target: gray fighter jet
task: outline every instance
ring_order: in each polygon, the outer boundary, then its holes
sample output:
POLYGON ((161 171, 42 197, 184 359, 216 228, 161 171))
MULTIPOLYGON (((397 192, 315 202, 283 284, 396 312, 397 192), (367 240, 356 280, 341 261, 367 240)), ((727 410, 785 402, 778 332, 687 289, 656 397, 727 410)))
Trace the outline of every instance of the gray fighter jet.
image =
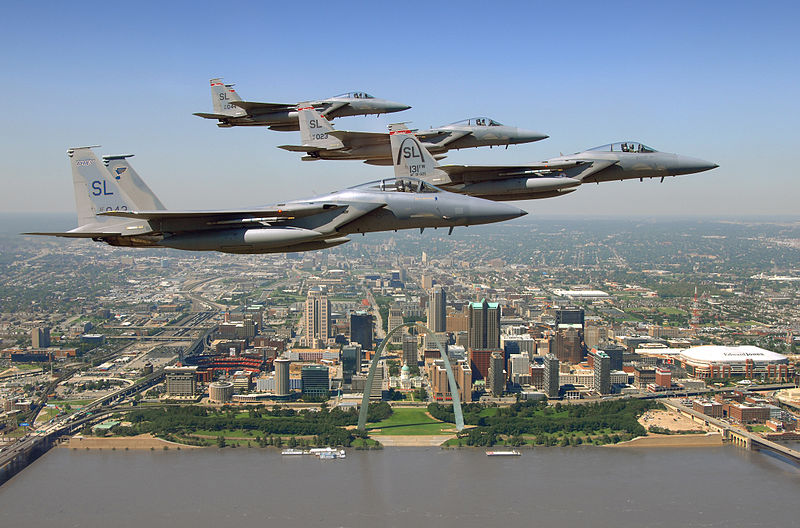
MULTIPOLYGON (((273 130, 286 131, 299 131, 297 108, 298 104, 270 103, 243 101, 234 89, 232 84, 224 84, 221 78, 210 79, 214 113, 194 113, 193 115, 208 119, 217 119, 219 127, 246 126, 266 126, 273 130)), ((410 109, 408 105, 373 97, 365 92, 350 92, 326 99, 302 103, 317 109, 324 115, 330 119, 347 116, 389 113, 410 109)))
POLYGON ((186 250, 249 254, 295 252, 330 248, 347 242, 350 234, 415 228, 446 227, 452 232, 454 227, 497 222, 523 216, 526 212, 513 206, 447 192, 415 178, 391 178, 308 199, 236 210, 168 211, 126 160, 130 155, 104 157, 102 163, 89 146, 68 150, 71 163, 79 227, 67 232, 38 232, 24 234, 93 239, 113 246, 136 247, 165 247, 186 250))
POLYGON ((629 141, 605 145, 567 156, 559 156, 539 163, 509 166, 477 166, 451 165, 439 166, 424 144, 403 124, 389 125, 396 177, 413 176, 453 192, 499 201, 544 198, 562 195, 575 191, 581 184, 630 179, 659 178, 702 172, 718 167, 715 163, 676 154, 659 152, 641 143, 629 141))
MULTIPOLYGON (((285 150, 304 153, 303 160, 310 161, 321 159, 364 160, 366 164, 379 165, 392 165, 389 133, 359 132, 335 130, 329 121, 310 105, 299 108, 299 117, 302 145, 286 145, 278 147, 285 150)), ((547 139, 547 135, 537 132, 503 125, 489 118, 473 118, 436 128, 415 132, 427 149, 439 159, 445 158, 441 154, 454 149, 519 144, 547 139)))

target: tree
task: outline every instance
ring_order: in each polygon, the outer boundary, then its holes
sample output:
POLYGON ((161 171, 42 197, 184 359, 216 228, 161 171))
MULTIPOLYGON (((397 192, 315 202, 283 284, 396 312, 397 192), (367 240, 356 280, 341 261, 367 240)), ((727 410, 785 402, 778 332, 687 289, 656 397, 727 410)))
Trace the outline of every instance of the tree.
POLYGON ((388 366, 389 376, 394 377, 396 377, 400 375, 400 362, 396 360, 391 360, 387 362, 388 366))
POLYGON ((218 448, 225 448, 227 444, 226 443, 225 437, 221 435, 220 434, 217 438, 217 444, 218 448))

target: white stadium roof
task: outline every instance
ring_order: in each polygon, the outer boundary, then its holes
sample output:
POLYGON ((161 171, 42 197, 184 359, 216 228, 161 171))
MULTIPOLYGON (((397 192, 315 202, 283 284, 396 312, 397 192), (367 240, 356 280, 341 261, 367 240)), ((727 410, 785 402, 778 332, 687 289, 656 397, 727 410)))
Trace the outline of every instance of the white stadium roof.
POLYGON ((598 298, 609 297, 609 294, 603 291, 597 290, 573 290, 555 289, 551 291, 555 296, 574 298, 598 298))
POLYGON ((726 346, 707 345, 690 348, 685 350, 680 354, 687 360, 711 363, 738 363, 750 359, 756 362, 785 362, 788 358, 781 354, 750 345, 736 346, 726 346))

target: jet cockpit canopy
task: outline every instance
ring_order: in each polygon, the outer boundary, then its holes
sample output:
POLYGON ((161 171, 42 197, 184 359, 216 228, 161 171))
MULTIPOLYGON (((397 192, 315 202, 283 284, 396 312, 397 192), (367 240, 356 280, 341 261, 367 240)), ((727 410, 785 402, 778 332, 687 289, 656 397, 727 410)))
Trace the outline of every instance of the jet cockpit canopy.
POLYGON ((375 97, 365 92, 348 92, 334 96, 334 98, 355 99, 373 99, 375 97))
POLYGON ((589 149, 589 151, 614 152, 650 153, 656 152, 656 150, 639 142, 627 141, 623 141, 600 146, 589 149))
POLYGON ((449 124, 452 126, 503 126, 502 124, 490 118, 486 117, 474 117, 467 119, 463 120, 452 123, 449 124))
POLYGON ((439 188, 416 178, 407 177, 403 178, 389 178, 366 183, 351 188, 358 189, 388 192, 426 193, 426 194, 443 192, 439 188))

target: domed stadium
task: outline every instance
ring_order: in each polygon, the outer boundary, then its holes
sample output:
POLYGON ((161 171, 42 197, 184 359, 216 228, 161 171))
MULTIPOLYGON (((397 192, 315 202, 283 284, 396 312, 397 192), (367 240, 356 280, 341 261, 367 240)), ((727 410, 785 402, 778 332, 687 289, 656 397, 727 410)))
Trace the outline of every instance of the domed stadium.
POLYGON ((679 358, 680 363, 687 371, 692 376, 703 379, 712 378, 726 378, 734 376, 741 376, 748 379, 757 378, 780 380, 789 379, 794 373, 794 367, 784 355, 757 347, 749 345, 739 346, 728 346, 706 345, 687 349, 680 353, 679 358))

